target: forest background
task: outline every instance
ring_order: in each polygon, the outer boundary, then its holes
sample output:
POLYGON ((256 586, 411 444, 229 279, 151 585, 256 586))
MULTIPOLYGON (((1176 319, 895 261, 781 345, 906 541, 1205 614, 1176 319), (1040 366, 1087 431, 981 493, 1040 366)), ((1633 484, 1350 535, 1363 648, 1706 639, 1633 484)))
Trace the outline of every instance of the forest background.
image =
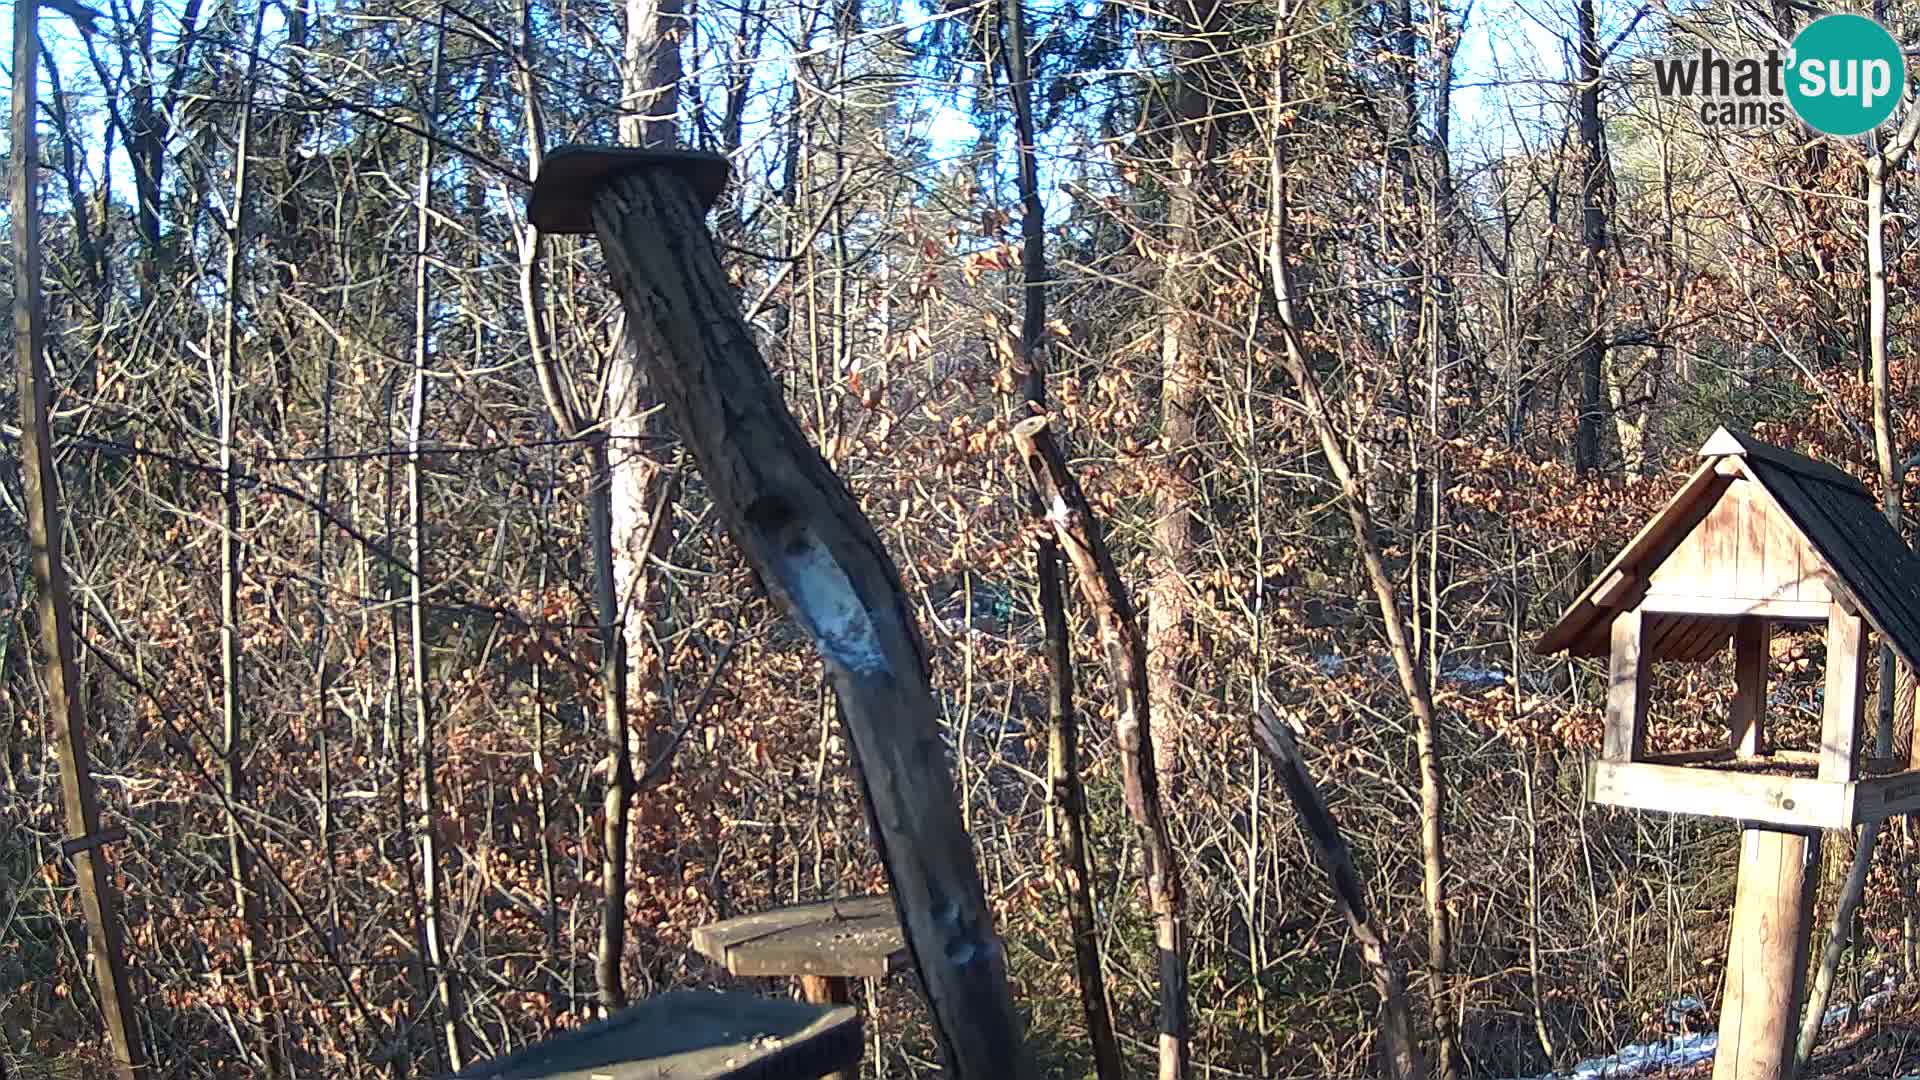
MULTIPOLYGON (((1530 1076, 1665 1029, 1674 998, 1717 1002, 1735 853, 1730 825, 1587 806, 1582 761, 1598 748, 1604 671, 1530 653, 1534 638, 1669 494, 1722 423, 1840 465, 1908 524, 1908 456, 1920 446, 1907 289, 1920 273, 1908 108, 1868 139, 1711 127, 1652 92, 1644 59, 1709 44, 1734 55, 1786 40, 1814 11, 1787 0, 1631 5, 1579 0, 960 0, 935 10, 889 0, 109 0, 92 34, 46 10, 38 119, 52 398, 91 752, 107 818, 130 833, 111 850, 140 1039, 168 1076, 369 1075, 498 1053, 668 986, 727 984, 687 948, 690 928, 717 918, 884 884, 819 659, 777 613, 712 516, 696 471, 651 407, 594 242, 534 234, 523 201, 542 153, 565 142, 672 144, 726 153, 734 179, 711 224, 793 414, 860 498, 901 570, 933 657, 959 794, 1037 1048, 1052 1075, 1090 1073, 1048 767, 1052 709, 1026 483, 1007 432, 1043 396, 1145 616, 1158 767, 1185 880, 1195 1071, 1214 1076, 1366 1076, 1374 1066, 1374 990, 1302 835, 1246 731, 1261 704, 1291 721, 1341 821, 1442 1068, 1454 1076, 1530 1076)), ((16 427, 0 431, 0 1060, 85 1077, 108 1060, 65 835, 35 622, 16 427)), ((1151 1057, 1156 962, 1089 612, 1069 604, 1098 947, 1121 1051, 1138 1069, 1151 1057)), ((1839 996, 1913 968, 1913 846, 1901 828, 1875 850, 1839 996)), ((1682 750, 1720 737, 1733 680, 1727 663, 1660 671, 1654 738, 1682 750)), ((866 986, 878 1076, 929 1072, 934 1050, 908 979, 866 986)), ((1787 745, 1818 731, 1821 641, 1777 634, 1770 704, 1787 745)), ((1874 668, 1884 753, 1905 753, 1911 707, 1874 668)), ((1853 845, 1830 843, 1823 921, 1853 845)), ((1920 11, 1875 11, 1903 41, 1920 34, 1920 11)))

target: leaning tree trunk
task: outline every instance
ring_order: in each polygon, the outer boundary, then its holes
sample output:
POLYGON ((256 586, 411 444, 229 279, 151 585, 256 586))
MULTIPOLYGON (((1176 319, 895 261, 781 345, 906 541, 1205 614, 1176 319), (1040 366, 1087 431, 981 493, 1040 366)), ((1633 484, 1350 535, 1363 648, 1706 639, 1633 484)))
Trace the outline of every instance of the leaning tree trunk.
MULTIPOLYGON (((1287 259, 1289 238, 1289 196, 1284 116, 1289 108, 1289 62, 1284 55, 1276 66, 1270 104, 1273 135, 1269 176, 1269 217, 1264 255, 1279 317, 1281 363, 1296 385, 1328 466, 1341 489, 1350 527, 1378 607, 1401 688, 1414 715, 1420 788, 1423 895, 1428 925, 1428 991, 1436 1042, 1433 1067, 1439 1080, 1451 1080, 1459 1075, 1455 979, 1452 969, 1452 927, 1447 894, 1445 798, 1440 765, 1444 750, 1432 691, 1400 604, 1396 584, 1386 565, 1365 490, 1347 457, 1345 446, 1304 345, 1287 259)), ((1284 32, 1284 8, 1277 28, 1284 32)))
MULTIPOLYGON (((758 352, 687 180, 659 166, 607 180, 592 197, 591 215, 652 386, 700 469, 717 512, 771 593, 811 638, 834 684, 856 752, 878 844, 949 1074, 961 1080, 1023 1080, 1033 1073, 1007 983, 1005 950, 995 931, 970 841, 962 825, 929 676, 928 660, 896 569, 855 499, 796 423, 758 352)), ((550 190, 568 182, 549 157, 550 190)))
POLYGON ((1130 600, 1097 521, 1048 428, 1046 417, 1034 417, 1016 424, 1011 434, 1026 466, 1048 509, 1047 520, 1075 569, 1082 595, 1094 611, 1113 686, 1121 701, 1114 735, 1121 752, 1125 801, 1145 855, 1145 887, 1154 919, 1160 983, 1159 1079, 1183 1080, 1188 1070, 1188 1001, 1185 930, 1182 920, 1182 880, 1159 795, 1154 759, 1145 644, 1130 600))
POLYGON ((39 45, 38 4, 14 4, 10 172, 14 278, 12 325, 16 353, 22 479, 32 571, 38 595, 40 639, 45 659, 46 709, 60 771, 65 829, 69 840, 91 841, 70 855, 88 932, 89 952, 116 1077, 129 1080, 147 1075, 144 1044, 138 1032, 124 959, 124 941, 114 876, 101 830, 100 813, 90 760, 87 722, 79 703, 78 666, 71 593, 64 564, 62 526, 51 433, 51 379, 45 358, 45 333, 37 179, 40 167, 36 129, 39 45))
POLYGON ((1259 747, 1273 760, 1283 787, 1301 819, 1316 854, 1328 876, 1337 903, 1361 949, 1361 959, 1370 972, 1380 1001, 1380 1053, 1387 1075, 1394 1080, 1417 1080, 1427 1075, 1427 1067, 1419 1054, 1402 974, 1392 959, 1383 934, 1373 916, 1364 889, 1348 848, 1299 751, 1294 734, 1266 704, 1259 705, 1251 726, 1259 747))

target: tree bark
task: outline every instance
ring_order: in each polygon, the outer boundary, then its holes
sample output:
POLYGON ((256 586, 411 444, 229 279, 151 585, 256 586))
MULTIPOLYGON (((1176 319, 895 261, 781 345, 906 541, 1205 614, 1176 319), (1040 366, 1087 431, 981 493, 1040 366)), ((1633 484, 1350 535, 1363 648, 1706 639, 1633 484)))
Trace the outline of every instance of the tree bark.
MULTIPOLYGON (((32 568, 39 599, 39 627, 46 668, 47 710, 60 769, 65 828, 69 839, 89 838, 101 832, 101 816, 90 762, 88 725, 78 700, 78 671, 71 596, 63 555, 64 538, 52 444, 50 375, 45 360, 45 316, 42 284, 40 210, 36 184, 40 169, 35 119, 37 114, 38 4, 20 2, 14 6, 10 172, 14 278, 12 317, 17 369, 22 483, 32 568)), ((125 1080, 148 1076, 147 1062, 129 989, 118 897, 106 844, 75 853, 72 861, 88 931, 89 951, 116 1077, 125 1080)))
POLYGON ((1145 857, 1145 889, 1154 920, 1159 964, 1160 1016, 1158 1077, 1162 1080, 1182 1080, 1188 1072, 1189 999, 1181 875, 1160 799, 1154 758, 1145 643, 1132 604, 1102 536, 1102 530, 1049 431, 1046 417, 1033 417, 1015 425, 1012 434, 1021 457, 1048 508, 1047 519, 1074 569, 1084 599, 1094 609, 1113 687, 1121 699, 1114 734, 1122 756, 1125 800, 1145 857))
POLYGON ((1183 661, 1191 651, 1189 619, 1190 571, 1195 541, 1194 521, 1200 480, 1196 420, 1202 407, 1200 319, 1194 310, 1202 298, 1200 254, 1208 244, 1202 224, 1202 190, 1211 172, 1216 140, 1215 98, 1200 80, 1203 62, 1215 47, 1210 35, 1217 31, 1219 0, 1172 0, 1163 16, 1173 55, 1172 171, 1167 184, 1170 251, 1162 275, 1160 445, 1168 476, 1154 484, 1153 567, 1148 592, 1146 643, 1149 690, 1160 720, 1153 732, 1155 765, 1168 800, 1178 793, 1183 709, 1183 661))
POLYGON ((799 429, 756 348, 703 221, 691 186, 673 173, 661 169, 623 175, 599 190, 592 217, 653 387, 699 466, 718 513, 771 593, 815 643, 840 698, 911 955, 928 1000, 948 1074, 964 1080, 1021 1080, 1034 1075, 1006 980, 1006 962, 953 791, 927 660, 895 566, 847 488, 799 429))
MULTIPOLYGON (((1079 770, 1073 670, 1059 545, 1045 534, 1035 544, 1037 600, 1043 621, 1048 678, 1048 771, 1050 808, 1059 830, 1059 851, 1064 871, 1064 892, 1074 953, 1076 978, 1097 1076, 1103 1080, 1117 1080, 1125 1074, 1113 1028, 1101 963, 1089 868, 1085 798, 1079 770)), ((1023 236, 1022 269, 1024 282, 1019 361, 1025 366, 1025 406, 1032 415, 1045 414, 1047 364, 1045 350, 1048 275, 1045 246, 1045 210, 1039 187, 1024 0, 1004 0, 1000 12, 1004 27, 1002 49, 1015 117, 1023 236)), ((1035 491, 1035 514, 1045 514, 1035 491)))
POLYGON ((254 91, 264 4, 255 7, 252 43, 236 138, 232 209, 227 223, 220 383, 216 389, 222 508, 220 533, 221 577, 222 792, 226 806, 229 884, 241 922, 239 946, 252 1018, 263 1039, 262 1054, 269 1075, 280 1074, 279 1017, 258 964, 265 947, 261 898, 253 883, 252 857, 245 842, 239 810, 249 799, 246 771, 247 747, 242 698, 239 595, 242 575, 241 535, 244 526, 234 445, 239 367, 237 286, 242 270, 242 249, 246 239, 254 91))
MULTIPOLYGON (((431 362, 430 325, 432 299, 430 278, 431 204, 434 142, 431 137, 421 140, 415 232, 413 366, 408 418, 407 493, 409 530, 409 636, 415 731, 415 780, 418 803, 415 830, 420 859, 421 907, 427 962, 432 971, 440 1007, 445 1048, 451 1072, 461 1070, 468 1057, 459 980, 453 975, 442 916, 442 887, 438 857, 434 705, 428 680, 425 599, 427 547, 421 451, 428 370, 431 362)), ((436 26, 423 127, 431 135, 435 130, 445 38, 444 21, 436 26)))
POLYGON ((1604 387, 1604 263, 1608 232, 1602 196, 1606 173, 1599 105, 1601 58, 1594 0, 1575 0, 1577 32, 1576 85, 1577 124, 1581 153, 1582 260, 1578 304, 1582 335, 1576 352, 1579 390, 1574 462, 1577 475, 1585 479, 1602 469, 1602 434, 1606 425, 1609 400, 1604 387))
MULTIPOLYGON (((602 693, 608 759, 603 797, 602 924, 596 964, 601 1004, 610 1011, 628 1004, 622 969, 626 935, 630 802, 637 793, 629 734, 634 690, 653 679, 650 619, 659 607, 658 582, 648 569, 655 557, 665 558, 672 545, 672 529, 663 527, 672 508, 666 469, 654 444, 659 436, 657 419, 650 415, 641 338, 623 318, 617 325, 606 370, 604 427, 589 434, 593 486, 589 499, 595 569, 595 600, 602 641, 602 693)), ((682 71, 677 37, 684 0, 625 0, 626 21, 621 68, 622 99, 618 127, 623 144, 670 150, 677 142, 678 81, 682 71)), ((641 742, 649 761, 658 756, 666 732, 663 716, 644 717, 641 742)))

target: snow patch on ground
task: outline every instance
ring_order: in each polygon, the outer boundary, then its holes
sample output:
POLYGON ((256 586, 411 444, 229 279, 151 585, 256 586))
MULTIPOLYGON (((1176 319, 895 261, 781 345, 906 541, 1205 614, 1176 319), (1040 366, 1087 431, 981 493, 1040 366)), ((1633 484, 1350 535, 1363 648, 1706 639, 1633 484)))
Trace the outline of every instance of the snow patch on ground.
MULTIPOLYGON (((1535 1077, 1513 1080, 1622 1080, 1695 1065, 1713 1059, 1717 1046, 1717 1032, 1702 1032, 1622 1047, 1615 1054, 1579 1061, 1569 1073, 1548 1073, 1535 1077)), ((1856 1005, 1843 1004, 1829 1008, 1823 1017, 1823 1028, 1847 1024, 1856 1012, 1863 1018, 1872 1015, 1892 1001, 1892 989, 1883 989, 1865 997, 1856 1005)), ((1705 1011, 1704 1004, 1691 996, 1674 999, 1666 1008, 1668 1023, 1677 1023, 1701 1016, 1705 1011)), ((1919 1074, 1900 1080, 1920 1080, 1919 1074)))

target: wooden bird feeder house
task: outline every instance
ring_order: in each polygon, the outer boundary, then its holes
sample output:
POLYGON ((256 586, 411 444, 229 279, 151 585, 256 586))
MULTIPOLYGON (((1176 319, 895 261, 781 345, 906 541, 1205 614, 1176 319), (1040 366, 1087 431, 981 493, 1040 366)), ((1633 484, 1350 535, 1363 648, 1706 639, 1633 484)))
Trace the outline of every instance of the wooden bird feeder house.
POLYGON ((1790 1077, 1798 1007, 1805 974, 1819 833, 1920 810, 1920 772, 1899 761, 1866 760, 1860 755, 1868 627, 1908 665, 1920 658, 1920 564, 1859 482, 1831 466, 1720 428, 1701 449, 1702 463, 1672 500, 1597 577, 1536 645, 1536 652, 1610 658, 1603 749, 1589 776, 1592 801, 1613 806, 1737 819, 1744 825, 1715 1080, 1790 1077), (1721 748, 1681 753, 1650 753, 1647 730, 1653 661, 1705 662, 1720 656, 1732 644, 1736 688, 1721 748), (1824 626, 1827 653, 1820 737, 1812 751, 1778 750, 1769 740, 1766 714, 1771 632, 1776 625, 1824 626))

